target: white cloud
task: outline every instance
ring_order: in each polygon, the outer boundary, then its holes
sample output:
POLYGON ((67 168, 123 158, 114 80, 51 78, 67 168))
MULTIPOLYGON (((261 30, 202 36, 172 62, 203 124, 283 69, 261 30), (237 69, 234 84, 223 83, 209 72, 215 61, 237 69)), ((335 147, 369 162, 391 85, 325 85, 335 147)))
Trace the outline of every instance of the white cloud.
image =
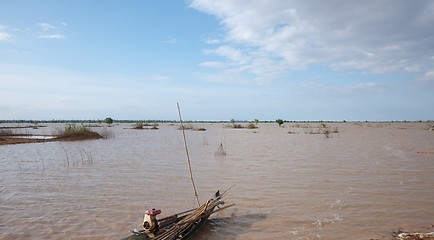
POLYGON ((218 44, 222 42, 221 40, 217 39, 207 39, 206 42, 208 44, 218 44))
POLYGON ((317 99, 317 96, 338 97, 344 96, 347 97, 353 97, 357 95, 363 95, 369 93, 382 93, 391 86, 388 86, 377 83, 372 82, 362 83, 354 85, 337 85, 327 84, 315 82, 306 82, 297 86, 299 95, 300 94, 310 95, 313 99, 317 99))
POLYGON ((422 75, 416 78, 415 80, 410 83, 409 87, 415 87, 427 89, 434 89, 434 69, 429 69, 422 75))
POLYGON ((241 65, 239 64, 244 64, 249 61, 249 57, 245 56, 241 50, 228 46, 222 46, 212 50, 205 50, 204 52, 207 54, 213 54, 224 57, 232 61, 232 64, 241 65))
POLYGON ((434 70, 432 71, 428 71, 430 72, 425 73, 425 77, 430 79, 434 79, 434 70))
POLYGON ((420 79, 425 83, 429 83, 434 86, 434 69, 431 70, 425 73, 423 77, 420 79))
POLYGON ((13 39, 13 35, 5 31, 10 28, 7 27, 2 25, 0 25, 0 41, 11 41, 13 39))
POLYGON ((40 35, 39 38, 55 39, 61 39, 65 38, 65 36, 61 34, 52 34, 48 35, 40 35))
POLYGON ((41 28, 43 31, 47 31, 51 30, 56 29, 56 27, 50 24, 46 23, 38 23, 37 26, 41 28))
MULTIPOLYGON (((254 74, 260 78, 266 76, 272 71, 277 71, 276 77, 290 70, 304 70, 311 64, 319 64, 327 66, 331 69, 337 71, 359 70, 369 73, 418 73, 423 74, 429 70, 431 65, 427 59, 433 58, 434 48, 434 1, 423 1, 411 2, 403 0, 332 1, 276 0, 265 1, 259 0, 246 1, 240 0, 191 0, 190 7, 217 17, 223 27, 224 35, 223 42, 215 42, 223 45, 205 52, 227 59, 229 69, 236 62, 239 70, 249 74, 254 74)), ((210 65, 202 62, 201 66, 210 65)), ((213 43, 207 39, 207 43, 213 43)))
POLYGON ((227 67, 227 64, 226 64, 222 62, 212 61, 207 61, 209 62, 204 62, 197 64, 200 66, 207 67, 218 68, 222 68, 227 67))
POLYGON ((59 33, 60 28, 67 25, 65 22, 61 22, 59 23, 54 25, 47 23, 38 23, 37 25, 41 30, 39 33, 39 38, 52 39, 61 39, 65 38, 65 35, 60 33, 59 33))
POLYGON ((6 32, 0 32, 0 41, 8 41, 12 40, 12 35, 6 32))

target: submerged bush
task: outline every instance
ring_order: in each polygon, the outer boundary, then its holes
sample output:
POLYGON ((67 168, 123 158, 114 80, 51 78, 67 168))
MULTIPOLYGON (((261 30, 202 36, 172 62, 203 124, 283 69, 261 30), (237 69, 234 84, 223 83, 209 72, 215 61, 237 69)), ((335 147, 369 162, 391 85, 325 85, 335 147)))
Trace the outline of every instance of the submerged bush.
POLYGON ((134 128, 137 129, 143 129, 144 124, 142 123, 144 122, 138 122, 136 123, 134 128))
POLYGON ((63 132, 58 133, 58 138, 65 138, 77 140, 86 139, 98 139, 103 137, 98 133, 90 131, 89 128, 83 125, 79 126, 77 126, 74 124, 68 124, 65 128, 63 132))
POLYGON ((147 129, 159 129, 158 126, 160 126, 156 123, 153 123, 152 125, 149 123, 137 122, 133 127, 133 129, 140 129, 138 130, 147 129))
POLYGON ((75 124, 67 124, 69 125, 65 127, 65 133, 67 134, 83 132, 88 132, 90 131, 89 128, 83 125, 77 127, 75 124))

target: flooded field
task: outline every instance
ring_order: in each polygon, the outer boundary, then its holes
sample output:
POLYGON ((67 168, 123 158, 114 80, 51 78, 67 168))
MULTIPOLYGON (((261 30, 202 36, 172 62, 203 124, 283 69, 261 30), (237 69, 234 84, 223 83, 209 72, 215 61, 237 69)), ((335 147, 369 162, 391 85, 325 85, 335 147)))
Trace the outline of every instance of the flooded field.
MULTIPOLYGON (((213 216, 195 239, 389 239, 392 232, 401 229, 421 231, 431 228, 434 220, 434 134, 429 123, 326 123, 328 128, 338 133, 318 134, 321 123, 286 123, 279 127, 276 123, 258 124, 256 129, 238 129, 224 128, 222 124, 193 124, 207 131, 186 131, 193 173, 200 200, 205 201, 217 190, 235 186, 228 195, 228 201, 237 205, 213 216), (214 155, 221 142, 227 155, 214 155)), ((110 131, 112 138, 72 142, 49 142, 0 146, 0 239, 118 239, 128 236, 131 229, 139 229, 146 208, 159 208, 166 215, 193 208, 196 204, 189 176, 182 135, 178 125, 160 124, 158 130, 134 130, 129 123, 106 128, 94 128, 95 131, 110 131)), ((49 124, 44 128, 25 130, 36 135, 49 135, 64 124, 49 124)))

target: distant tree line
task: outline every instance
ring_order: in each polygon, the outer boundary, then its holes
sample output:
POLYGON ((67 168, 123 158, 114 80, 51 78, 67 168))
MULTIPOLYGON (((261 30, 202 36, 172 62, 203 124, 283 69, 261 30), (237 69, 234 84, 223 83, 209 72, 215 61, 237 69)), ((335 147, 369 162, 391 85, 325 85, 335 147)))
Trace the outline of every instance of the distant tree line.
MULTIPOLYGON (((57 119, 49 120, 0 120, 0 124, 3 123, 28 123, 32 124, 45 123, 111 123, 134 123, 138 122, 149 123, 179 123, 179 120, 163 120, 159 119, 149 120, 143 120, 139 119, 133 120, 121 120, 113 119, 109 117, 102 120, 55 120, 57 119)), ((348 121, 344 120, 340 121, 333 121, 311 120, 302 121, 298 120, 284 120, 280 119, 274 120, 263 120, 261 121, 257 119, 253 121, 245 120, 237 120, 232 119, 232 120, 215 121, 195 120, 183 120, 183 122, 194 123, 232 123, 237 122, 244 123, 248 123, 252 122, 257 123, 276 123, 277 121, 283 123, 321 123, 354 122, 414 122, 434 122, 434 120, 425 120, 409 121, 405 120, 377 121, 348 121)))

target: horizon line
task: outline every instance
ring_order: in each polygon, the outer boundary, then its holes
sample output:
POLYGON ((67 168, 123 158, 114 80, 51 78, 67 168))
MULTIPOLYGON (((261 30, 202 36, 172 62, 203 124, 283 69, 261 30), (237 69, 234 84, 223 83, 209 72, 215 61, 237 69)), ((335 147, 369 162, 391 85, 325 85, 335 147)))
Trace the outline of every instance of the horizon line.
MULTIPOLYGON (((0 124, 5 123, 83 123, 87 122, 92 123, 105 123, 105 120, 99 119, 53 119, 49 120, 23 119, 4 119, 0 120, 0 124)), ((257 123, 268 123, 275 122, 280 119, 288 123, 307 122, 330 122, 334 123, 357 122, 433 122, 434 120, 286 120, 279 118, 275 120, 258 120, 257 123)), ((179 123, 179 120, 149 119, 112 119, 113 123, 121 123, 144 122, 151 122, 174 123, 179 123)), ((231 120, 183 120, 183 122, 211 123, 217 123, 246 122, 257 122, 254 120, 241 120, 233 119, 231 120)))

